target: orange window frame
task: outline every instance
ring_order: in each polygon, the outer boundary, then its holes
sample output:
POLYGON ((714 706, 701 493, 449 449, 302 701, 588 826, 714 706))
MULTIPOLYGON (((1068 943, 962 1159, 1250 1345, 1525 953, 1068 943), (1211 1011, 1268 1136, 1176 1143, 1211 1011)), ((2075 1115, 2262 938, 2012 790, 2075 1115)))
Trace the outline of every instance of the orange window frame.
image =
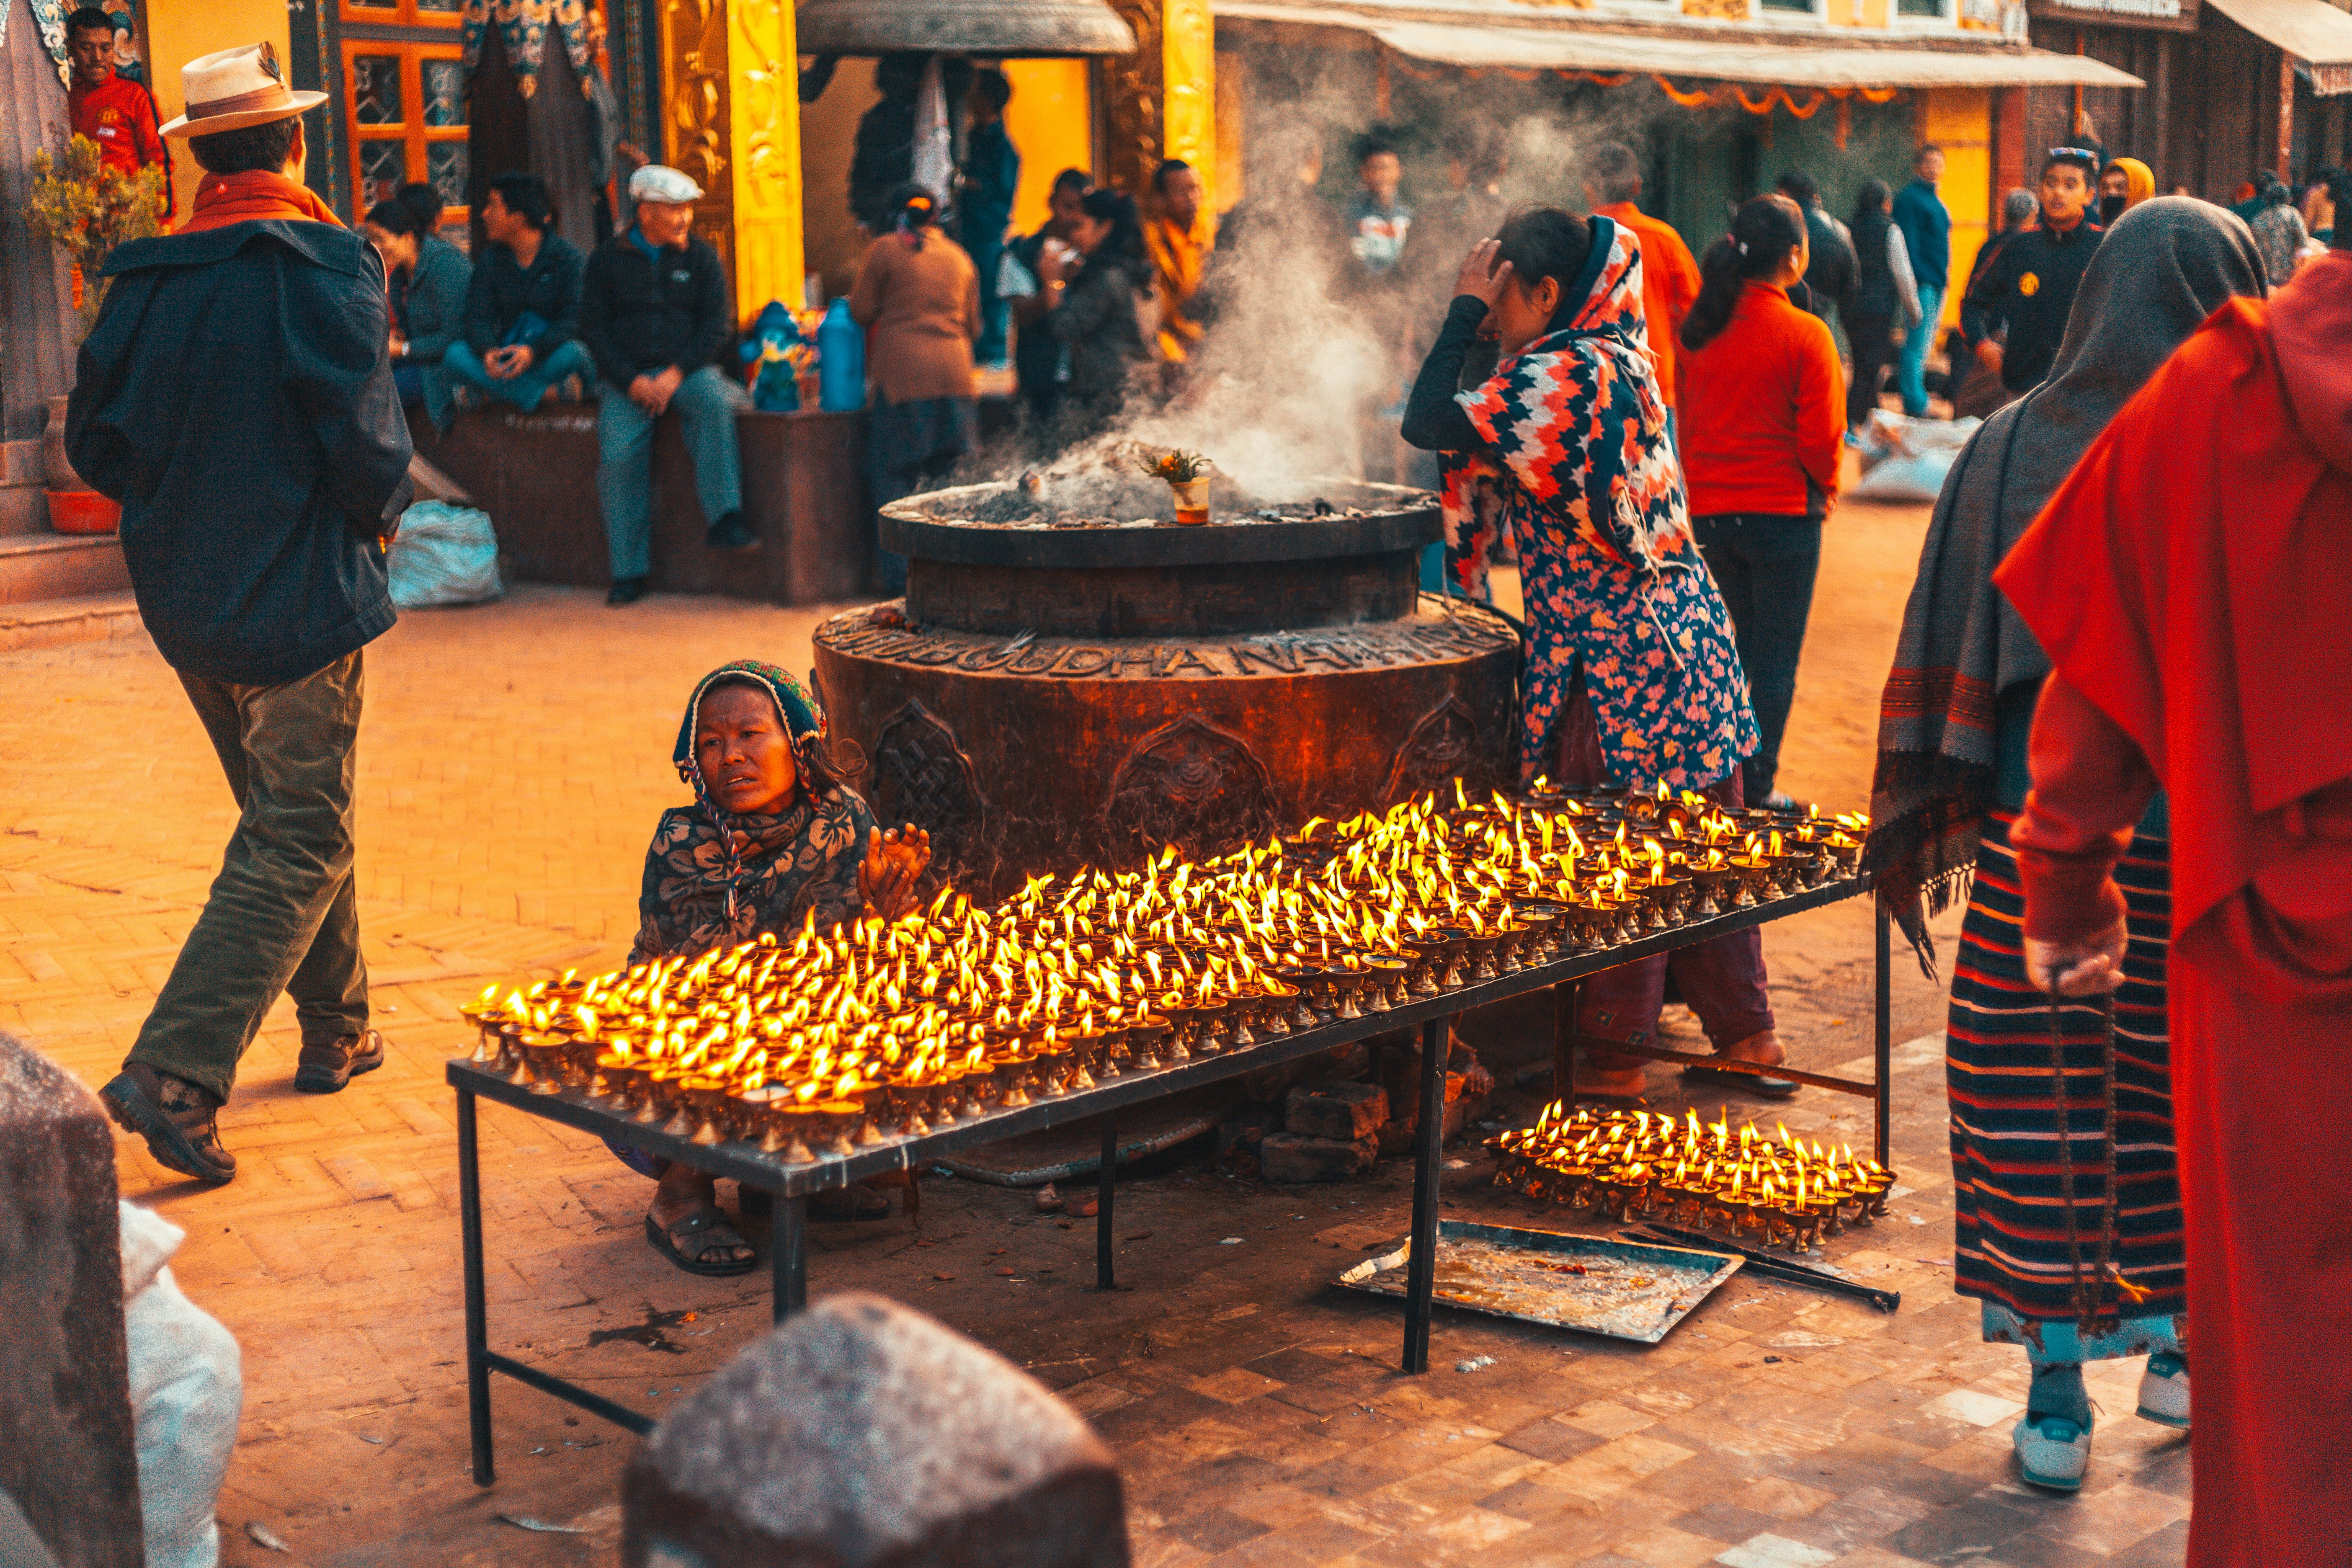
POLYGON ((374 5, 360 4, 353 0, 339 0, 339 18, 347 23, 391 26, 458 28, 462 20, 461 9, 442 10, 420 6, 417 0, 394 0, 393 4, 374 5))
MULTIPOLYGON (((396 141, 403 144, 403 165, 408 181, 428 179, 427 147, 433 142, 467 142, 469 126, 428 126, 424 123, 423 61, 461 59, 463 51, 457 43, 425 43, 347 38, 342 42, 343 111, 350 156, 354 211, 362 214, 369 205, 362 144, 396 141), (403 119, 395 125, 362 125, 357 118, 356 59, 364 57, 397 58, 403 119)), ((444 226, 469 222, 470 211, 461 204, 452 202, 444 209, 444 226)), ((401 0, 404 7, 413 6, 415 0, 401 0)))

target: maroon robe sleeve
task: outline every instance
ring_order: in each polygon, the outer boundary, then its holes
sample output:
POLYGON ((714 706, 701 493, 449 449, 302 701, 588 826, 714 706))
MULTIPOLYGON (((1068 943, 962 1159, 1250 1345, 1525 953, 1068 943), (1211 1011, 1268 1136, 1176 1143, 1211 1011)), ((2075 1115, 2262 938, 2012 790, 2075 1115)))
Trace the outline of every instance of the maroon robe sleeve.
POLYGON ((2011 837, 2025 893, 2024 933, 2036 941, 2077 942, 2108 931, 2124 919, 2126 905, 2111 874, 2158 785, 2147 759, 2131 738, 2057 673, 2043 684, 2033 721, 2029 752, 2033 784, 2011 837))

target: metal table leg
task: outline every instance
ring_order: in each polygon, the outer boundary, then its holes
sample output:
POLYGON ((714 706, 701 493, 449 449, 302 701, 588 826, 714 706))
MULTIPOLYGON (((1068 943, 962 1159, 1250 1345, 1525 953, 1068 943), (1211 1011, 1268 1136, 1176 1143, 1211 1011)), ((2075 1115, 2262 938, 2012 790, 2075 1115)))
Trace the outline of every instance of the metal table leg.
POLYGON ((1118 1130, 1115 1115, 1105 1114, 1101 1122, 1100 1160, 1097 1183, 1097 1232, 1096 1242, 1098 1290, 1109 1291, 1115 1289, 1113 1204, 1115 1188, 1115 1169, 1118 1149, 1118 1130))
POLYGON ((807 1199, 804 1194, 776 1199, 772 1227, 772 1321, 780 1323, 806 1307, 806 1256, 807 1199))
POLYGON ((1875 1145, 1874 1157, 1881 1165, 1890 1164, 1891 1117, 1891 916, 1884 899, 1876 900, 1874 929, 1874 977, 1875 1145))
POLYGON ((1561 1102, 1564 1111, 1573 1110, 1575 1103, 1575 1055, 1576 1022, 1580 1006, 1581 981, 1565 981, 1554 985, 1553 1056, 1554 1097, 1561 1102))
POLYGON ((470 1090, 457 1091, 457 1126, 460 1183, 461 1244, 468 1414, 473 1479, 478 1486, 489 1486, 495 1479, 492 1440, 482 1226, 477 1128, 477 1097, 470 1090))
POLYGON ((1407 1280, 1406 1324, 1401 1367, 1409 1374, 1427 1372, 1439 1198, 1445 1074, 1450 1045, 1452 1018, 1437 1017, 1423 1024, 1422 1041, 1422 1078, 1416 1136, 1416 1172, 1407 1280))

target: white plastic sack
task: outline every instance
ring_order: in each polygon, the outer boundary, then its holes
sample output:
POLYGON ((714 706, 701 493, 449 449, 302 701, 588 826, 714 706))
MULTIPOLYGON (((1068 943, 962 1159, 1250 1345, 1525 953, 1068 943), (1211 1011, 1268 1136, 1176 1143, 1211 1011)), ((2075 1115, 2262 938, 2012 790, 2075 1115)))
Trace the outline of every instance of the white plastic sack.
POLYGON ((404 609, 482 603, 502 597, 504 590, 498 568, 498 543, 489 516, 480 510, 435 500, 414 504, 404 511, 386 559, 390 595, 396 606, 404 609))
POLYGON ((182 1294, 166 1262, 184 1238, 184 1231, 151 1212, 121 1202, 120 1211, 130 1398, 132 1409, 148 1568, 214 1568, 219 1559, 215 1509, 236 1435, 242 1392, 240 1351, 234 1336, 182 1294))
POLYGON ((1956 458, 1982 421, 1973 416, 1953 421, 1910 417, 1882 409, 1873 412, 1864 433, 1861 460, 1863 478, 1849 494, 1856 498, 1895 502, 1934 502, 1956 458))

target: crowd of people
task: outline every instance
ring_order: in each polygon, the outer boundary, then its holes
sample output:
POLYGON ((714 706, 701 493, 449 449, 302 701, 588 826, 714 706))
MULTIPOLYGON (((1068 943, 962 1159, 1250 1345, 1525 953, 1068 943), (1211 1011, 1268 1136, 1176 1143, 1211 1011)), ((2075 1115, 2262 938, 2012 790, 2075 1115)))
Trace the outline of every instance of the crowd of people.
POLYGON ((690 228, 701 188, 678 170, 647 164, 627 180, 632 222, 586 256, 555 229, 551 193, 538 175, 513 172, 491 178, 478 216, 483 240, 471 257, 441 236, 442 198, 434 185, 415 182, 367 210, 361 229, 379 255, 385 279, 389 356, 401 401, 445 428, 457 410, 496 402, 530 414, 549 404, 595 404, 599 450, 596 489, 607 536, 612 605, 626 605, 642 597, 651 573, 651 451, 654 424, 673 406, 678 410, 711 549, 750 552, 761 542, 744 521, 734 415, 750 402, 740 381, 719 369, 719 355, 736 331, 731 293, 718 252, 690 228))
MULTIPOLYGON (((2134 1416, 2196 1434, 2191 1563, 2338 1563, 2352 1556, 2341 1423, 2352 1389, 2340 1226, 2352 1130, 2307 1098, 2352 1016, 2352 668, 2332 622, 2352 583, 2352 248, 2330 248, 2274 289, 2268 247, 2246 220, 2126 172, 2119 206, 2091 218, 2107 169, 2086 149, 2051 150, 2034 220, 2000 242, 1968 288, 1964 331, 2012 396, 1968 442, 1937 506, 1884 698, 1868 874, 1928 961, 1927 913, 1966 899, 1946 1034, 1958 1291, 1980 1303, 1983 1338, 2023 1352, 2028 1398, 2011 1436, 2022 1481, 2061 1494, 2084 1486, 2096 1423, 2084 1363, 2145 1357, 2134 1416)), ((1700 263, 1701 288, 1676 328, 1683 389, 1678 458, 1645 321, 1640 241, 1608 216, 1522 208, 1469 254, 1403 419, 1404 439, 1441 453, 1447 521, 1471 587, 1487 536, 1516 535, 1526 612, 1521 773, 1698 790, 1734 806, 1769 786, 1846 405, 1832 339, 1805 304, 1819 229, 1787 184, 1745 205, 1700 263), (1465 373, 1481 332, 1499 352, 1492 372, 1465 373)), ((1577 1016, 1596 1099, 1641 1094, 1643 1060, 1606 1047, 1648 1037, 1668 969, 1721 1057, 1780 1060, 1752 931, 1593 977, 1577 1016)), ((1909 216, 1932 200, 1936 163, 1923 157, 1909 216)), ((1857 216, 1895 223, 1885 190, 1866 191, 1857 216)), ((1746 1076, 1750 1093, 1794 1093, 1793 1081, 1746 1076)))
MULTIPOLYGON (((2352 657, 2336 625, 2352 581, 2352 247, 2333 244, 2341 172, 2317 205, 2267 184, 2239 212, 2170 195, 2137 161, 2053 147, 1962 281, 1950 395, 1989 401, 1935 508, 1883 701, 1867 874, 1927 960, 1927 915, 1965 901, 1946 1039, 1959 1291, 1981 1303, 1984 1338, 2022 1349, 2030 1392, 2011 1438, 2027 1484, 2079 1489, 2095 1427, 2083 1363, 2146 1355, 2137 1416, 2189 1428, 2192 1356, 2200 1374, 2191 1561, 2297 1567, 2352 1562, 2340 1423, 2352 1396, 2352 1274, 2340 1227, 2352 1133, 2319 1095, 2352 1012, 2352 657)), ((1219 260, 1272 244, 1419 350, 1395 429, 1436 471, 1445 591, 1481 598, 1504 542, 1518 563, 1525 625, 1517 743, 1522 777, 1698 792, 1724 807, 1788 808, 1776 777, 1817 573, 1853 426, 1877 415, 1888 361, 1906 415, 1931 414, 1927 367, 1953 263, 1940 150, 1923 146, 1901 191, 1870 180, 1841 223, 1801 169, 1742 205, 1701 257, 1642 206, 1642 162, 1617 142, 1584 151, 1581 206, 1503 206, 1501 142, 1473 130, 1447 141, 1448 192, 1416 207, 1390 142, 1360 142, 1352 198, 1323 201, 1319 142, 1281 139, 1253 197, 1215 223, 1186 163, 1158 165, 1148 205, 1066 170, 1036 233, 1008 235, 1019 157, 1001 126, 1009 89, 985 71, 971 79, 971 167, 860 195, 871 237, 846 308, 869 336, 876 496, 933 484, 974 447, 978 366, 1007 353, 1041 439, 1099 434, 1204 349, 1245 278, 1219 260)), ((552 231, 546 186, 520 172, 491 180, 473 256, 442 239, 437 200, 412 185, 347 229, 301 181, 312 93, 289 90, 264 45, 190 61, 179 137, 205 174, 177 232, 123 245, 81 360, 64 437, 74 467, 123 506, 122 547, 149 632, 181 678, 243 809, 220 876, 105 1102, 165 1167, 215 1184, 237 1173, 217 1129, 244 1052, 281 992, 297 1003, 299 1089, 332 1093, 385 1060, 369 1010, 353 881, 353 768, 366 645, 392 626, 383 544, 407 502, 408 399, 436 423, 472 401, 594 400, 615 605, 644 591, 652 430, 677 408, 714 547, 749 549, 734 434, 742 385, 715 365, 735 317, 719 256, 692 231, 696 182, 662 164, 632 174, 628 224, 586 256, 552 231), (202 335, 205 355, 155 354, 152 342, 202 335)), ((739 660, 695 688, 671 759, 697 801, 662 816, 646 860, 636 958, 687 952, 821 918, 907 910, 929 849, 917 826, 884 831, 852 786, 861 763, 787 672, 739 660)), ((1593 976, 1578 1003, 1593 1098, 1635 1100, 1670 982, 1727 1063, 1689 1076, 1763 1097, 1789 1097, 1759 936, 1752 928, 1593 976)), ((754 1265, 698 1170, 616 1148, 656 1184, 646 1237, 678 1268, 715 1276, 754 1265)))

